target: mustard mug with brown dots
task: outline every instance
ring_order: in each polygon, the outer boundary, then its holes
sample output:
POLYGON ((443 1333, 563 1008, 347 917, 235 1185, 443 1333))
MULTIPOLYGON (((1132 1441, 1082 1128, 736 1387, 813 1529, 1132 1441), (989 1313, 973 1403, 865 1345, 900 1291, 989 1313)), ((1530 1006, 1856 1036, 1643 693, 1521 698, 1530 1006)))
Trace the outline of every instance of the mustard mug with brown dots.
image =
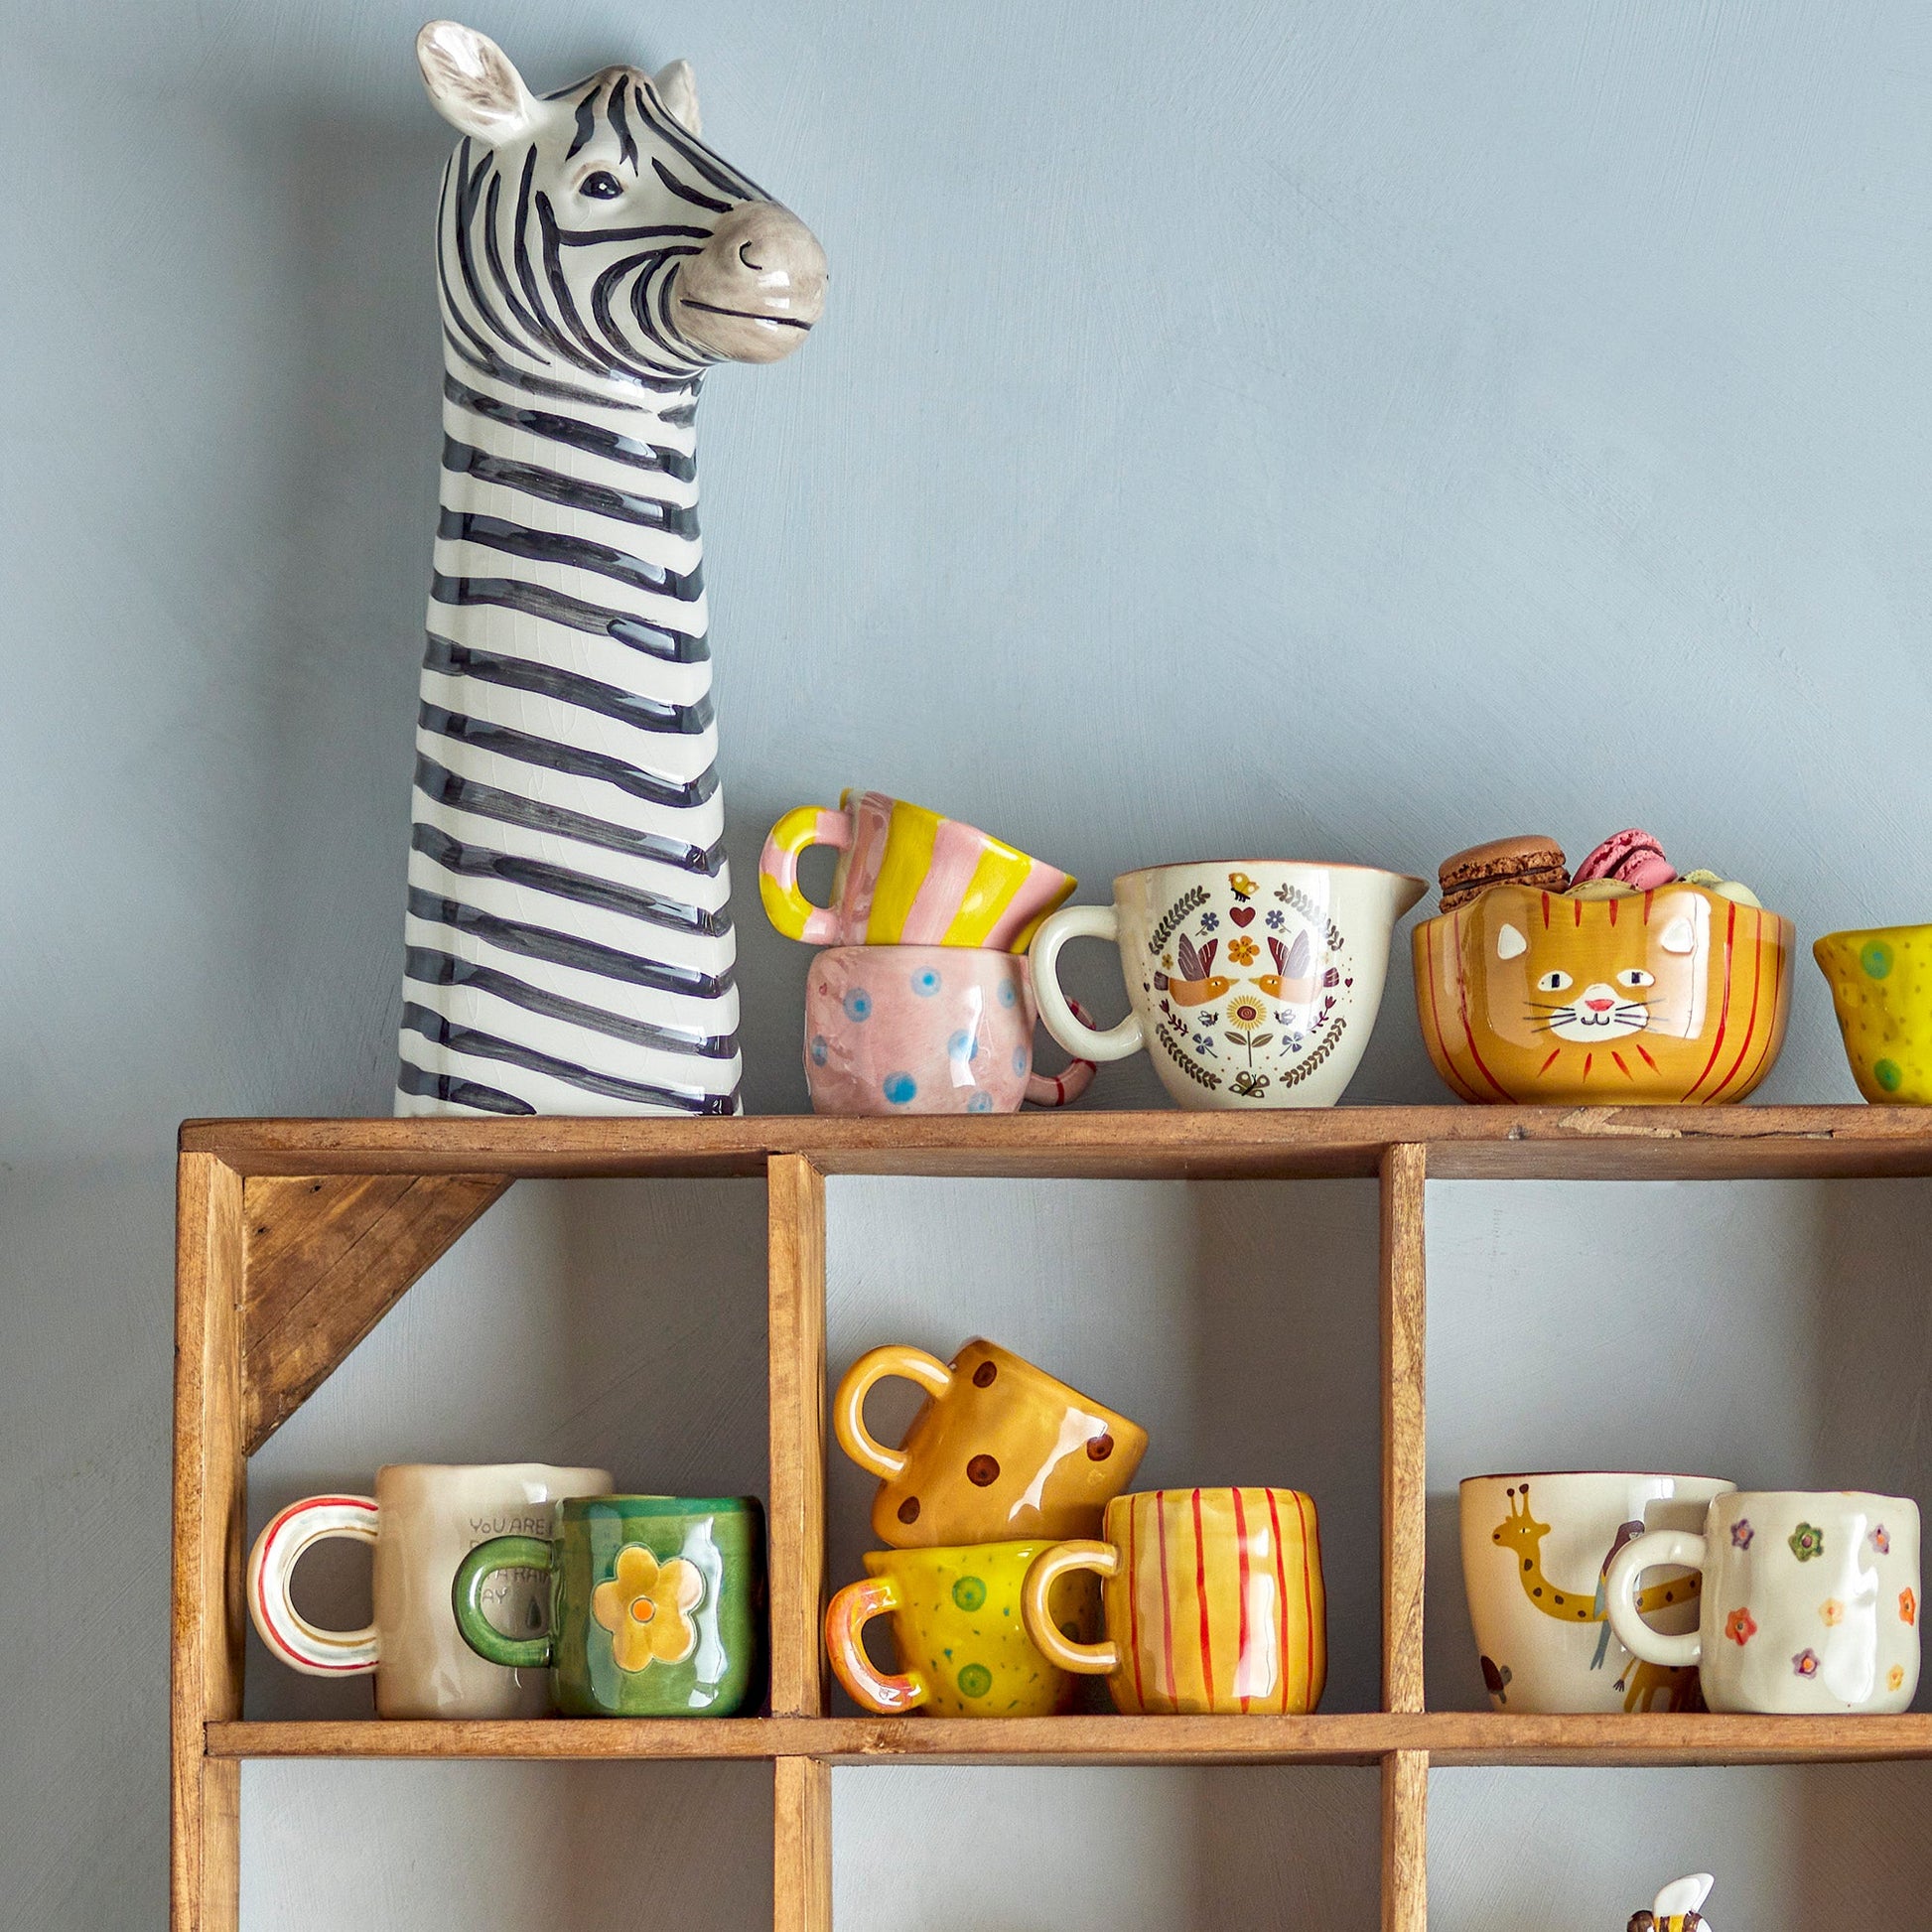
POLYGON ((1130 1484, 1148 1445, 1145 1430, 992 1341, 974 1338, 947 1364, 918 1348, 895 1344, 873 1349, 853 1364, 839 1385, 832 1413, 836 1437, 849 1458, 882 1481, 871 1515, 875 1534, 889 1547, 904 1549, 1035 1539, 1056 1541, 1097 1536, 1104 1506, 1130 1484), (866 1427, 863 1405, 875 1385, 894 1376, 915 1382, 927 1395, 897 1449, 879 1444, 866 1427))

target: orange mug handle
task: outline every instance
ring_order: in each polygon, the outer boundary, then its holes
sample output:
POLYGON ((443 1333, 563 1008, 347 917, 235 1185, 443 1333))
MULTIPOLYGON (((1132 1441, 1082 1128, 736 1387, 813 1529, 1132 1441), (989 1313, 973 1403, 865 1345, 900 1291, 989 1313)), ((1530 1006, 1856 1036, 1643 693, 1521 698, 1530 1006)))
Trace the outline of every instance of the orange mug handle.
POLYGON ((895 1675, 880 1672, 865 1651, 862 1633, 866 1623, 900 1606, 898 1594, 892 1578, 877 1578, 851 1584, 834 1594, 825 1617, 825 1640, 829 1661, 842 1686, 862 1708, 882 1716, 903 1715, 917 1708, 929 1696, 925 1680, 917 1671, 895 1675))
POLYGON ((864 1403, 875 1384, 892 1376, 911 1380, 936 1399, 944 1396, 954 1379, 951 1369, 929 1353, 908 1345, 891 1344, 873 1349, 858 1359, 842 1378, 833 1403, 834 1434, 846 1454, 860 1467, 883 1481, 897 1480, 905 1470, 909 1458, 902 1449, 888 1449, 871 1435, 864 1421, 864 1403))
POLYGON ((759 870, 760 897, 768 919, 782 935, 819 946, 839 944, 840 919, 836 909, 818 906, 804 897, 797 880, 799 856, 814 844, 843 850, 850 845, 853 835, 852 818, 842 810, 807 805, 785 813, 772 828, 761 851, 759 870))
POLYGON ((1089 1645, 1068 1638, 1054 1622, 1047 1607, 1054 1586, 1065 1575, 1089 1569, 1105 1579, 1117 1576, 1120 1559, 1117 1547, 1105 1541, 1074 1540, 1054 1545, 1037 1556, 1029 1568, 1022 1588, 1022 1612, 1028 1635, 1049 1662, 1068 1672, 1084 1675, 1107 1675, 1119 1668, 1120 1655, 1117 1643, 1110 1638, 1089 1645))

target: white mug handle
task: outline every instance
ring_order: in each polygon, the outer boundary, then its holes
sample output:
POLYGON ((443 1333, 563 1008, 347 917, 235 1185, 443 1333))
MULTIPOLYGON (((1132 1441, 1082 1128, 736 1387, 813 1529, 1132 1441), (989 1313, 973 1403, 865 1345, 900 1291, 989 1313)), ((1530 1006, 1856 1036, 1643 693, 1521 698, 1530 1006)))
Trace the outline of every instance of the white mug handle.
POLYGON ((1684 1531, 1666 1529, 1639 1536, 1626 1545, 1611 1566, 1605 1583, 1607 1618, 1623 1647, 1644 1662, 1673 1669, 1698 1665, 1701 1657, 1701 1637, 1697 1630, 1673 1636, 1652 1630, 1637 1609, 1638 1579, 1644 1570, 1665 1564, 1701 1571, 1706 1567, 1708 1552, 1706 1537, 1684 1531))
POLYGON ((245 1588, 252 1620, 265 1645, 288 1666, 305 1674, 329 1677, 373 1673, 378 1666, 377 1627, 345 1632, 326 1631, 310 1623, 294 1606, 289 1587, 295 1566, 312 1545, 335 1537, 376 1543, 378 1512, 374 1497, 330 1494, 300 1501, 281 1511, 258 1536, 249 1559, 245 1588))
POLYGON ((1084 1025, 1073 1011, 1057 980, 1057 955, 1067 940, 1083 936, 1118 941, 1118 913, 1112 904, 1104 906, 1067 906, 1053 913, 1041 924, 1030 949, 1035 993, 1042 1025, 1059 1045, 1071 1055, 1094 1061, 1114 1061, 1144 1048, 1145 1039, 1139 1020, 1131 1009, 1125 1020, 1104 1032, 1084 1025))

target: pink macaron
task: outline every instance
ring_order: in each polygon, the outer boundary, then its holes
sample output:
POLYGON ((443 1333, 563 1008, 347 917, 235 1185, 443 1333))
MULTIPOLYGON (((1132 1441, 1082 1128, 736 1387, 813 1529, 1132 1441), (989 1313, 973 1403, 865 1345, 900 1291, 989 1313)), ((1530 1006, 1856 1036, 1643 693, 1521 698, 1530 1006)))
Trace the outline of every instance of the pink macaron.
POLYGON ((1611 835, 1587 856, 1574 871, 1573 885, 1594 880, 1613 880, 1642 893, 1674 883, 1680 875, 1668 860, 1656 838, 1639 828, 1630 828, 1611 835))

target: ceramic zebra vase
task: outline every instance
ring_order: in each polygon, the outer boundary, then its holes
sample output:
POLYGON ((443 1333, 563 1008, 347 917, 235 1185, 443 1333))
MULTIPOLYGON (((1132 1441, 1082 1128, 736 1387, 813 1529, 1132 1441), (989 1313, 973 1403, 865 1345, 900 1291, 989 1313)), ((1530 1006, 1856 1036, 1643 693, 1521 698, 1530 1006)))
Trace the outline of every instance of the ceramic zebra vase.
POLYGON ((694 413, 703 371, 717 360, 775 362, 801 344, 824 305, 825 257, 809 229, 702 142, 692 72, 681 61, 654 76, 619 66, 539 100, 489 39, 452 22, 433 22, 418 36, 418 58, 433 103, 463 135, 444 176, 437 242, 445 356, 441 504, 420 695, 397 1108, 399 1114, 735 1113, 739 1106, 738 1006, 696 504, 694 413))

